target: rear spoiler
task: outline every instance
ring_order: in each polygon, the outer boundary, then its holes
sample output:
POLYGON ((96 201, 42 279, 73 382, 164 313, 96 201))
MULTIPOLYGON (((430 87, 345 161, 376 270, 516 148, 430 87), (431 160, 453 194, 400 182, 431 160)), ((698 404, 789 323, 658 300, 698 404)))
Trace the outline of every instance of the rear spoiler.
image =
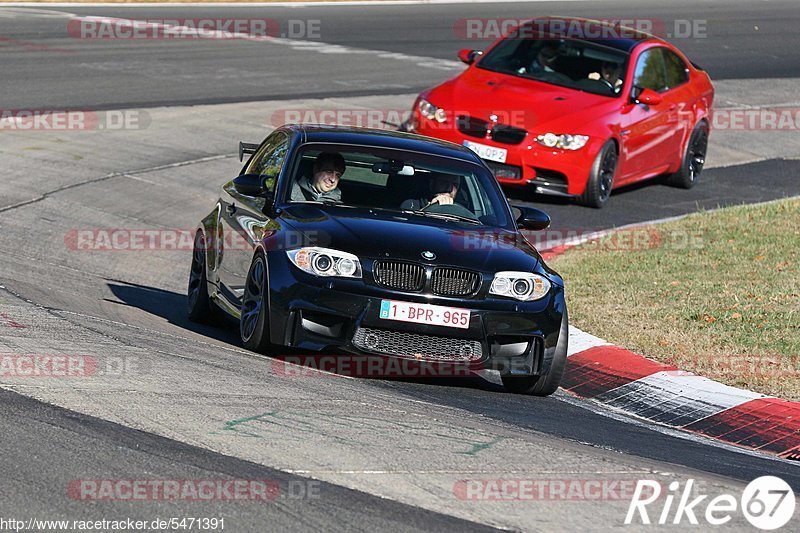
POLYGON ((243 161, 244 154, 250 155, 254 154, 258 149, 260 145, 259 144, 245 143, 240 141, 239 146, 238 153, 240 162, 243 161))

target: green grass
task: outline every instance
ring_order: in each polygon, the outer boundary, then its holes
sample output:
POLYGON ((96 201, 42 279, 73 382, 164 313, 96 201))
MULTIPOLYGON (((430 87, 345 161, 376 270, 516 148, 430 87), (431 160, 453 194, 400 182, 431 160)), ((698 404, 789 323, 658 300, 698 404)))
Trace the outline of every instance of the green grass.
POLYGON ((646 356, 735 386, 800 401, 800 212, 800 199, 795 198, 758 206, 729 208, 695 214, 674 222, 624 231, 569 251, 549 263, 566 278, 570 320, 575 326, 646 356))

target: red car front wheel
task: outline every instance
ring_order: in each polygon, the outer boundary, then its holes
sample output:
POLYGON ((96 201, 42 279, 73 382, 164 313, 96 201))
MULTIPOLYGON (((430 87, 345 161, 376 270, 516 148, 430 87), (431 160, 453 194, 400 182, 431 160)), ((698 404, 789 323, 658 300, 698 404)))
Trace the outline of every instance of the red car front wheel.
POLYGON ((618 157, 617 150, 614 141, 609 139, 602 147, 592 166, 591 172, 584 192, 580 198, 580 202, 584 205, 597 208, 602 208, 607 202, 612 192, 618 157))

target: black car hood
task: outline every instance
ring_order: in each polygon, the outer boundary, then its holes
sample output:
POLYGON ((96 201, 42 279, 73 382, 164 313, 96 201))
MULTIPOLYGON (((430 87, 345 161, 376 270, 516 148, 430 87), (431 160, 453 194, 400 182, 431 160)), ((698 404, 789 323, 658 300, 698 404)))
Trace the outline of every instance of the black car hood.
POLYGON ((533 271, 541 259, 538 253, 519 233, 499 228, 441 221, 422 216, 374 209, 359 209, 331 205, 295 204, 287 207, 280 214, 282 221, 303 235, 303 242, 347 252, 363 257, 396 259, 441 265, 448 265, 494 273, 502 270, 533 271), (437 257, 427 261, 422 257, 422 252, 432 252, 437 257))

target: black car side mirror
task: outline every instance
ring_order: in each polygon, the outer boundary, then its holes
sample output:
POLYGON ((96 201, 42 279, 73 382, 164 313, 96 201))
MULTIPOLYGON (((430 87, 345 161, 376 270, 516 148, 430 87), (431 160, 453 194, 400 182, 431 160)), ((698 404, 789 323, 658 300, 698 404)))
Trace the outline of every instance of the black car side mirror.
POLYGON ((519 206, 512 206, 512 211, 514 212, 517 221, 520 226, 526 229, 537 231, 546 229, 550 224, 551 220, 548 214, 541 210, 535 208, 519 206))
POLYGON ((266 187, 266 182, 270 177, 270 176, 259 174, 244 174, 237 177, 233 180, 233 185, 236 191, 243 195, 255 197, 266 197, 269 192, 266 187))

